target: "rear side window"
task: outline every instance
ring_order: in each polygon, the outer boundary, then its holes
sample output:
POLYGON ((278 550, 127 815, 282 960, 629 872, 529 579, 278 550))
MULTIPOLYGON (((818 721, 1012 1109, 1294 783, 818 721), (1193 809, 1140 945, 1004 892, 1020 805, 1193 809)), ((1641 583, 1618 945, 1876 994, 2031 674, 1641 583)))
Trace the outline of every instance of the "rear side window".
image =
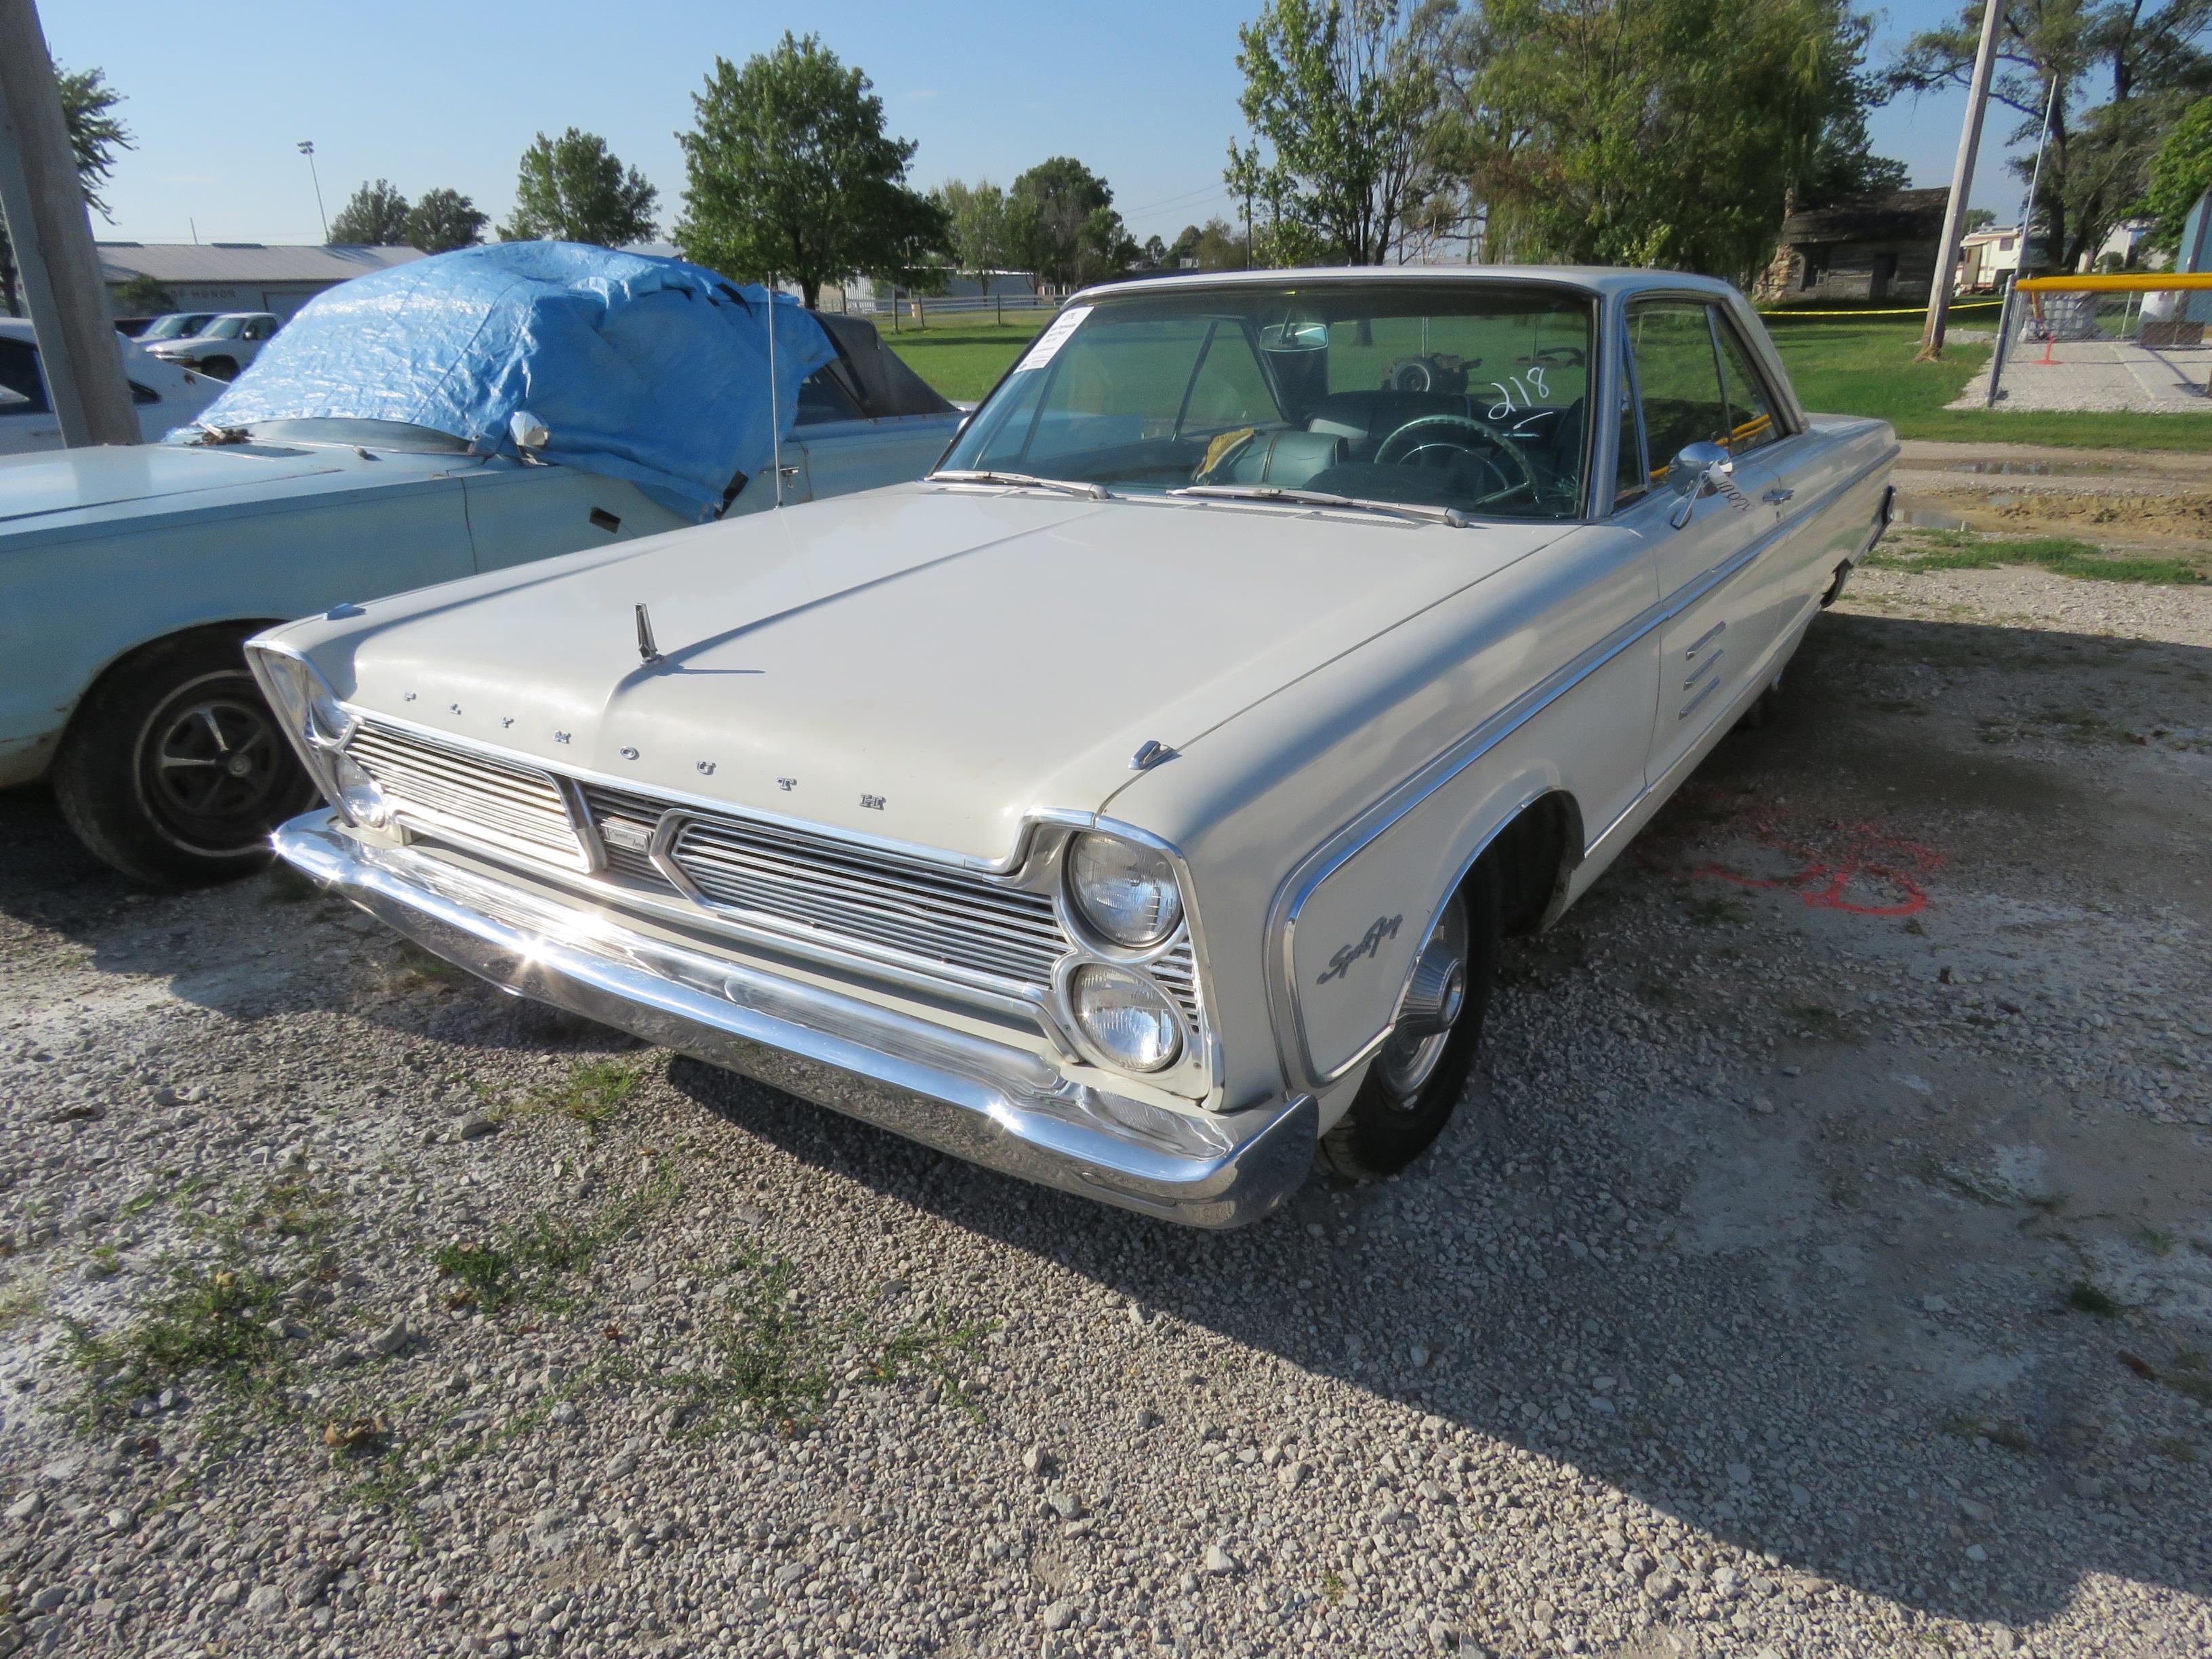
POLYGON ((33 414, 47 412, 50 407, 34 346, 18 339, 0 340, 0 414, 33 414))
POLYGON ((1727 442, 1730 431, 1729 408, 1723 392, 1707 307, 1693 301, 1653 301, 1633 305, 1629 311, 1629 334, 1638 376, 1647 443, 1648 464, 1653 478, 1662 475, 1680 449, 1693 442, 1727 442))
POLYGON ((802 426, 864 419, 863 411, 826 366, 801 382, 797 398, 794 424, 802 426))

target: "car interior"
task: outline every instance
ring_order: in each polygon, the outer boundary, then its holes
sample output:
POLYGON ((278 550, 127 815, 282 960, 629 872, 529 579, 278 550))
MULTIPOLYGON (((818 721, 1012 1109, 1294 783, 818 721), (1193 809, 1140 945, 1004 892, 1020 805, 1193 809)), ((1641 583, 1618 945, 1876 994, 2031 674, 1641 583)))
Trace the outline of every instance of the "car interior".
POLYGON ((1452 507, 1482 515, 1555 518, 1580 514, 1588 447, 1585 409, 1593 316, 1588 298, 1551 289, 1396 284, 1270 292, 1224 289, 1103 301, 1056 346, 1036 346, 985 406, 946 461, 946 468, 1022 472, 1141 492, 1188 488, 1317 492, 1370 501, 1452 507))

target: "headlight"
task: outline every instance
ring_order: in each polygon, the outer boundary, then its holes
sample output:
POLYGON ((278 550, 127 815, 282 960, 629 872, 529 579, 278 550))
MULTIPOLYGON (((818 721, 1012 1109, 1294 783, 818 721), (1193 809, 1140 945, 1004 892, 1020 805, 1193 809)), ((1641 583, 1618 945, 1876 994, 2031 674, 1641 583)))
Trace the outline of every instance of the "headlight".
POLYGON ((1067 854, 1070 890, 1075 908, 1084 921, 1115 945, 1141 949, 1161 942, 1172 933, 1182 916, 1182 899, 1170 864, 1163 853, 1103 833, 1086 833, 1075 837, 1067 854))
POLYGON ((1070 1002, 1078 1025, 1101 1055, 1119 1067, 1136 1073, 1154 1073, 1171 1064, 1180 1054, 1182 1042, 1181 1021, 1172 1004, 1158 987, 1139 974, 1113 965, 1093 963, 1077 968, 1068 985, 1070 1002))

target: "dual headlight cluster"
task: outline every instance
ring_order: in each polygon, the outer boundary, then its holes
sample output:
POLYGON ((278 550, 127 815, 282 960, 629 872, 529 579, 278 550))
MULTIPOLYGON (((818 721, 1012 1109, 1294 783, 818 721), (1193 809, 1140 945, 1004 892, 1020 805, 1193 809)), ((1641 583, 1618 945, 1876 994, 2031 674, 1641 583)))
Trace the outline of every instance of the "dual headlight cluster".
MULTIPOLYGON (((1182 918, 1182 901, 1172 865, 1160 851, 1112 836, 1096 832, 1079 835, 1069 844, 1066 861, 1068 899, 1076 919, 1103 945, 1123 951, 1141 952, 1160 945, 1174 934, 1182 918)), ((1078 965, 1068 976, 1066 990, 1069 1009, 1082 1034, 1102 1058, 1130 1073, 1153 1073, 1174 1064, 1183 1050, 1182 1021, 1175 1005, 1153 979, 1131 968, 1095 960, 1078 965)))
POLYGON ((357 724, 315 670, 303 659, 283 651, 251 648, 247 653, 255 674, 312 777, 324 794, 352 823, 374 828, 384 827, 391 819, 391 804, 370 775, 343 750, 357 724))

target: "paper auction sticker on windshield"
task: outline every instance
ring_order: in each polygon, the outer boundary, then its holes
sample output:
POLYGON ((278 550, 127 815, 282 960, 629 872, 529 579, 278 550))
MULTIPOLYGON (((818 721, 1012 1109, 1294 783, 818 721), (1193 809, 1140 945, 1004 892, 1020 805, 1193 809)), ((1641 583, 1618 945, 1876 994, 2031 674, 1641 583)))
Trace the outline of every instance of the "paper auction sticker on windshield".
POLYGON ((1019 365, 1018 373, 1042 368, 1048 363, 1067 338, 1091 312, 1092 306, 1081 306, 1064 309, 1047 330, 1036 341, 1019 365))

